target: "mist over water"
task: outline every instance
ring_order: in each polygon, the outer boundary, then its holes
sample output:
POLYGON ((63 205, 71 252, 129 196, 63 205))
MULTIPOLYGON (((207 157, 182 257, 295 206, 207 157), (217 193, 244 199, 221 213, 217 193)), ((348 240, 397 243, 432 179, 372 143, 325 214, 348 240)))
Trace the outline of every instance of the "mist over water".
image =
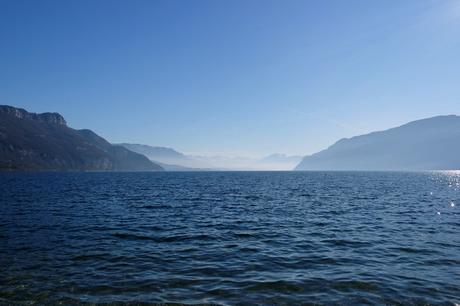
POLYGON ((460 302, 460 210, 460 172, 196 172, 191 173, 0 173, 0 304, 33 303, 120 302, 249 304, 274 304, 289 305, 302 303, 339 304, 452 304, 460 302))

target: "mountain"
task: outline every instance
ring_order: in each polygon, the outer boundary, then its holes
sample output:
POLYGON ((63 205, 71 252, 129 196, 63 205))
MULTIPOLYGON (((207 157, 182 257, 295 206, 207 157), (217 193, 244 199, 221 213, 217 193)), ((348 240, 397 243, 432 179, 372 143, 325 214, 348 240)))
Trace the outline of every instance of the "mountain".
POLYGON ((325 150, 304 158, 294 170, 437 170, 460 169, 460 116, 448 115, 429 118, 411 122, 396 128, 340 140, 325 150))
POLYGON ((224 171, 246 171, 261 170, 255 168, 254 165, 256 164, 257 160, 253 158, 241 156, 232 156, 212 155, 208 156, 200 155, 193 155, 190 157, 206 165, 210 165, 210 167, 224 171))
POLYGON ((266 156, 260 160, 260 162, 265 163, 293 163, 297 164, 298 163, 302 160, 302 156, 298 156, 294 155, 295 156, 289 156, 285 154, 277 153, 266 156))
POLYGON ((189 171, 198 170, 194 168, 212 168, 212 165, 181 153, 171 148, 155 146, 151 146, 142 144, 121 143, 116 145, 124 147, 134 152, 144 155, 152 161, 164 165, 166 170, 171 169, 175 169, 173 171, 189 171))
POLYGON ((181 160, 187 160, 187 157, 183 154, 171 148, 164 147, 152 146, 141 144, 120 143, 122 144, 116 144, 126 148, 130 150, 144 155, 150 159, 155 160, 162 162, 167 162, 181 160))
POLYGON ((118 146, 114 146, 90 130, 76 130, 68 127, 64 118, 59 113, 46 113, 40 114, 30 113, 23 109, 4 105, 0 105, 0 170, 109 170, 132 171, 159 171, 163 170, 160 166, 152 162, 142 155, 118 146))
POLYGON ((144 155, 154 162, 160 164, 166 171, 233 171, 237 170, 246 171, 269 170, 290 170, 301 161, 302 156, 288 156, 284 154, 273 154, 263 158, 245 157, 213 156, 187 155, 170 148, 138 144, 123 143, 117 144, 130 150, 144 155))

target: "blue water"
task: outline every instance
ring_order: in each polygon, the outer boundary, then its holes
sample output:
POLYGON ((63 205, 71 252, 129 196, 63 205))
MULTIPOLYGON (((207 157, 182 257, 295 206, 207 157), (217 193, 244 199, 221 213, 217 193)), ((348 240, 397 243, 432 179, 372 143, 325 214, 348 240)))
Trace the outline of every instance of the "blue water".
POLYGON ((198 172, 194 173, 0 173, 0 304, 54 304, 132 302, 202 304, 210 303, 225 304, 290 305, 304 303, 357 305, 362 304, 418 304, 451 305, 460 301, 460 172, 398 173, 392 172, 198 172))

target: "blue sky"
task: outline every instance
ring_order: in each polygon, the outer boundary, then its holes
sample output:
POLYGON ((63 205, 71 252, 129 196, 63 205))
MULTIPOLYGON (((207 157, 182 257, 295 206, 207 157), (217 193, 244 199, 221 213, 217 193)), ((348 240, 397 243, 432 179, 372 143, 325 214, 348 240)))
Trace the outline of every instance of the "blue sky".
POLYGON ((0 103, 22 107, 35 112, 54 111, 62 113, 73 128, 90 128, 112 142, 132 142, 173 147, 190 153, 257 156, 276 152, 305 155, 324 148, 340 138, 392 127, 412 120, 442 114, 460 114, 460 0, 286 1, 278 0, 142 1, 90 0, 68 1, 0 0, 0 103))

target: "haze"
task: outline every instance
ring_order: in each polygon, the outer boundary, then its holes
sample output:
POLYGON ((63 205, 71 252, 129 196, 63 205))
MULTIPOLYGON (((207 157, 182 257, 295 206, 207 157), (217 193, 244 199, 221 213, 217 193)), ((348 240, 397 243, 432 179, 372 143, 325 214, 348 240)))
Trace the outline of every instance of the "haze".
POLYGON ((170 147, 193 155, 263 156, 274 153, 305 155, 321 150, 339 139, 399 125, 412 120, 444 114, 460 114, 460 60, 460 1, 452 1, 222 1, 3 1, 0 6, 0 104, 14 105, 36 112, 56 111, 64 115, 71 126, 78 128, 89 127, 113 143, 128 142, 170 147))

